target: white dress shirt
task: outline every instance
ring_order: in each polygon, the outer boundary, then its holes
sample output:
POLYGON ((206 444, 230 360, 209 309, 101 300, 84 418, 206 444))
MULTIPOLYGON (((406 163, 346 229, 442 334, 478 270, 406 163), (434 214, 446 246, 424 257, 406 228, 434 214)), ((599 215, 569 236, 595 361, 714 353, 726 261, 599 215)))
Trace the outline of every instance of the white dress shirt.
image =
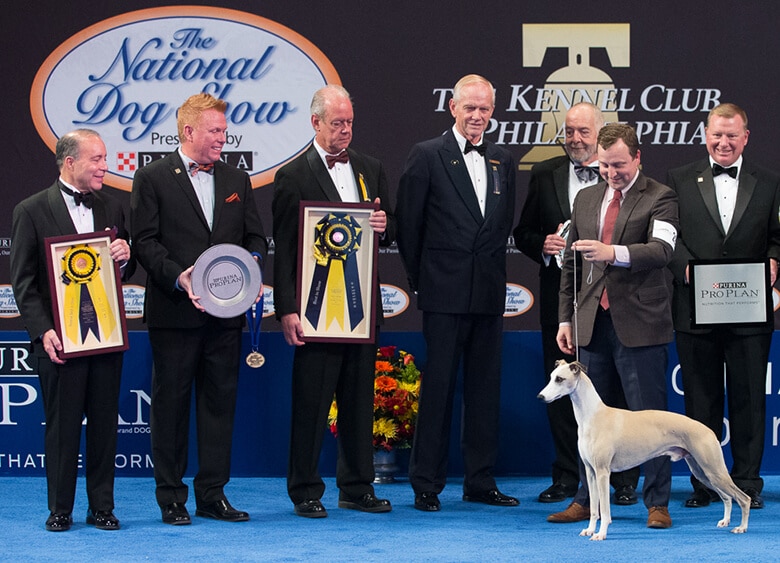
POLYGON ((336 187, 342 202, 356 203, 361 201, 358 194, 358 189, 352 167, 350 162, 344 163, 336 162, 332 168, 328 168, 326 157, 329 153, 320 147, 316 140, 312 143, 321 158, 333 182, 336 187))
MULTIPOLYGON (((464 162, 466 166, 483 216, 484 218, 487 193, 487 170, 485 158, 476 151, 471 151, 467 154, 463 153, 464 162)), ((461 152, 465 152, 466 140, 453 125, 453 132, 461 152)), ((484 134, 477 144, 481 144, 484 140, 484 134)))

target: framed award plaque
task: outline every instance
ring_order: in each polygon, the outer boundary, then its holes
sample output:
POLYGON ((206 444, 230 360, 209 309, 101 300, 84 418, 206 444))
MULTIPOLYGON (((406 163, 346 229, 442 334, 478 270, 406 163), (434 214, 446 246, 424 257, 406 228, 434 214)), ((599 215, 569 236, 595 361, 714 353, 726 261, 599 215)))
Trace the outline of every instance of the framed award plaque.
POLYGON ((116 235, 115 231, 98 232, 45 238, 48 272, 55 329, 64 349, 58 354, 62 359, 125 350, 129 347, 119 265, 110 258, 110 245, 116 235))
POLYGON ((765 260, 690 260, 689 265, 689 280, 691 291, 692 328, 707 328, 715 326, 748 327, 769 326, 773 313, 772 293, 770 285, 769 262, 765 260))
POLYGON ((378 207, 372 203, 345 203, 302 201, 300 207, 298 261, 298 290, 299 308, 305 341, 369 343, 375 339, 378 236, 369 225, 370 214, 378 207))

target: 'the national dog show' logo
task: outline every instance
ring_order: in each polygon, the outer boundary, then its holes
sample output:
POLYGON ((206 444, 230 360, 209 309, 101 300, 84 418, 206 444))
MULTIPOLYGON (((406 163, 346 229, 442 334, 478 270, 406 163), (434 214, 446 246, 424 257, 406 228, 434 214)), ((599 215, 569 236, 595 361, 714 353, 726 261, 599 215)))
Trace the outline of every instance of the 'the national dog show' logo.
POLYGON ((179 6, 140 10, 104 20, 69 38, 48 57, 35 76, 30 97, 31 111, 37 131, 52 151, 59 136, 76 128, 93 128, 101 134, 109 152, 109 172, 105 183, 129 191, 135 170, 171 152, 179 145, 175 111, 189 95, 204 91, 228 102, 226 115, 229 129, 221 159, 250 173, 254 188, 271 183, 275 170, 302 152, 313 140, 308 109, 312 92, 329 83, 341 84, 335 68, 318 48, 301 35, 273 21, 249 13, 219 8, 192 6, 179 6))

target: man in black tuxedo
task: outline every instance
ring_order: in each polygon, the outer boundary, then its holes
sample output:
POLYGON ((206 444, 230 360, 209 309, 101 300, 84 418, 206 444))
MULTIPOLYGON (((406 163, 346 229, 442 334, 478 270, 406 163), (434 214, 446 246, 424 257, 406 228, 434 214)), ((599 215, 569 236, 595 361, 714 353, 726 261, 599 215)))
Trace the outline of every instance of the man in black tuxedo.
MULTIPOLYGON (((329 409, 335 393, 338 409, 338 440, 337 485, 340 489, 338 507, 372 513, 390 512, 391 502, 375 497, 373 485, 373 414, 374 366, 377 351, 376 344, 304 342, 297 294, 299 221, 299 202, 309 200, 332 202, 374 202, 380 208, 371 213, 369 223, 373 231, 380 234, 380 245, 390 245, 394 238, 395 222, 389 208, 387 184, 383 166, 378 160, 348 148, 352 139, 353 109, 349 94, 342 86, 328 85, 314 93, 311 106, 311 123, 316 133, 313 144, 300 156, 280 169, 275 176, 273 208, 275 250, 274 269, 276 314, 288 344, 295 346, 292 380, 292 420, 287 485, 296 515, 311 518, 327 517, 327 512, 320 500, 326 487, 317 470, 329 409)), ((376 315, 380 321, 382 314, 380 295, 377 287, 376 315)))
POLYGON ((517 506, 519 501, 499 492, 492 472, 498 453, 502 335, 506 288, 506 243, 512 228, 515 202, 515 163, 510 153, 483 138, 496 102, 492 83, 477 75, 468 75, 457 81, 449 107, 456 124, 443 135, 413 146, 400 182, 396 212, 399 224, 398 244, 412 290, 417 294, 417 305, 423 312, 423 332, 427 346, 427 365, 422 383, 418 420, 410 461, 410 480, 415 493, 415 508, 425 511, 440 511, 439 494, 445 486, 454 390, 461 359, 464 373, 462 445, 465 465, 464 500, 502 506, 517 506))
POLYGON ((133 243, 139 260, 147 273, 145 313, 154 362, 150 422, 157 500, 165 523, 179 525, 192 522, 185 505, 189 490, 182 480, 187 466, 190 405, 193 381, 195 385, 198 444, 198 472, 193 481, 197 515, 227 521, 246 521, 250 515, 231 506, 222 490, 229 480, 233 424, 238 380, 243 316, 224 319, 207 314, 191 287, 192 268, 199 255, 211 246, 222 243, 239 245, 263 259, 268 247, 247 174, 219 160, 226 138, 226 103, 202 92, 187 99, 178 111, 179 150, 142 168, 135 173, 131 203, 133 243))
POLYGON ((65 531, 71 528, 78 467, 78 459, 83 417, 87 415, 86 436, 86 483, 89 506, 85 522, 105 530, 117 530, 120 525, 114 514, 114 483, 119 397, 123 352, 111 352, 62 360, 57 354, 64 349, 55 329, 48 274, 46 237, 72 235, 117 228, 117 238, 110 243, 110 259, 119 262, 126 276, 131 275, 130 250, 121 203, 101 192, 104 174, 108 171, 106 148, 98 132, 80 128, 58 139, 55 151, 60 176, 55 184, 19 203, 13 213, 10 271, 15 300, 31 339, 32 349, 38 361, 38 370, 46 422, 45 445, 49 515, 45 528, 50 531, 65 531))
MULTIPOLYGON (((577 193, 583 188, 599 181, 598 166, 597 135, 604 123, 603 113, 594 105, 585 101, 571 106, 565 117, 565 155, 548 159, 532 167, 528 194, 514 236, 515 245, 527 256, 539 264, 540 292, 539 304, 545 381, 554 368, 556 360, 574 361, 575 357, 561 352, 556 341, 558 329, 558 304, 562 257, 566 242, 562 229, 571 216, 571 206, 577 193)), ((546 406, 556 454, 552 467, 552 485, 539 494, 538 500, 545 503, 558 502, 575 495, 579 482, 577 439, 577 426, 570 399, 565 397, 546 406)), ((637 503, 636 489, 640 469, 636 468, 625 472, 611 473, 611 481, 615 489, 615 503, 624 505, 637 503)))
MULTIPOLYGON (((691 325, 691 301, 688 264, 691 259, 769 260, 771 285, 775 284, 780 256, 780 223, 777 218, 780 207, 780 175, 752 163, 741 156, 750 136, 745 111, 733 104, 725 103, 715 107, 709 113, 706 130, 706 144, 709 157, 669 171, 667 184, 679 195, 680 221, 680 236, 670 267, 674 275, 673 313, 684 391, 686 414, 710 427, 718 436, 722 436, 724 411, 723 365, 726 365, 726 381, 733 466, 731 472, 734 483, 751 496, 751 508, 763 508, 762 490, 763 481, 760 475, 765 433, 765 380, 774 320, 772 314, 766 327, 713 326, 707 329, 694 329, 691 325)), ((694 492, 685 502, 686 507, 708 506, 713 495, 701 482, 692 477, 694 492)))

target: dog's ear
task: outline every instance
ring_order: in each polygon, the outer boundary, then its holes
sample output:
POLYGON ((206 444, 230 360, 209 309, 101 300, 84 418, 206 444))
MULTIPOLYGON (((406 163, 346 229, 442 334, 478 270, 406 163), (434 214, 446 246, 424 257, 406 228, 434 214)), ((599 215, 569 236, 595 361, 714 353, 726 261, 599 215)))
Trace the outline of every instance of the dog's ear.
POLYGON ((574 361, 569 364, 570 369, 572 373, 578 375, 583 371, 584 371, 584 367, 580 362, 574 361))
POLYGON ((556 367, 567 364, 566 363, 566 361, 564 359, 560 359, 555 361, 555 365, 556 367))

